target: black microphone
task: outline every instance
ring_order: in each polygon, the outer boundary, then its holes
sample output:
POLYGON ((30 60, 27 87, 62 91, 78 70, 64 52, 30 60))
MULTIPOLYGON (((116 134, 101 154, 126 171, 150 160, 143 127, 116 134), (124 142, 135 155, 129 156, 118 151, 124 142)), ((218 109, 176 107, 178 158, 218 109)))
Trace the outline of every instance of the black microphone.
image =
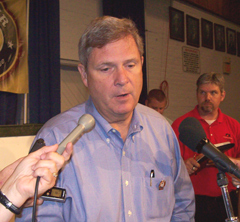
POLYGON ((179 138, 181 142, 187 146, 192 150, 195 152, 202 153, 207 157, 212 160, 218 169, 224 172, 228 172, 234 175, 238 178, 240 178, 240 171, 236 165, 224 154, 214 145, 207 139, 206 134, 199 121, 195 118, 191 117, 186 117, 181 123, 179 127, 179 138))
POLYGON ((46 145, 43 139, 41 138, 40 138, 37 140, 36 141, 32 147, 29 152, 29 154, 36 151, 46 145))

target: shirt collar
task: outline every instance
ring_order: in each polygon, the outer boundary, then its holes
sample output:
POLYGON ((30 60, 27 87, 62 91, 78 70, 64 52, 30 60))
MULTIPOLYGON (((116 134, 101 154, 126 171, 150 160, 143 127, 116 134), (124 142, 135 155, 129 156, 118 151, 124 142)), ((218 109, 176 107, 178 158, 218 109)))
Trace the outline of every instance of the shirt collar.
POLYGON ((142 119, 141 118, 138 111, 137 112, 138 106, 139 105, 137 105, 134 110, 133 113, 132 120, 130 126, 128 135, 129 133, 129 135, 133 134, 137 134, 135 133, 142 131, 143 127, 142 119))
MULTIPOLYGON (((111 130, 113 129, 111 125, 102 117, 96 109, 90 96, 88 100, 86 102, 86 106, 85 111, 90 114, 94 117, 96 122, 98 122, 98 123, 105 132, 106 134, 111 130)), ((131 122, 129 129, 128 135, 134 134, 142 130, 143 128, 142 120, 141 120, 140 116, 136 110, 136 107, 133 112, 133 114, 131 122)))

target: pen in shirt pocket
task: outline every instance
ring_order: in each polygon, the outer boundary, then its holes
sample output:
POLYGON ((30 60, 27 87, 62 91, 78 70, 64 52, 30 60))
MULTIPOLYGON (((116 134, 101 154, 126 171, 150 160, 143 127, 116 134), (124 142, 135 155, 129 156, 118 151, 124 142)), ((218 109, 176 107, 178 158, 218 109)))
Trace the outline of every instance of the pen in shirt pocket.
POLYGON ((152 178, 156 177, 155 176, 154 170, 151 170, 150 175, 150 186, 152 186, 152 178))

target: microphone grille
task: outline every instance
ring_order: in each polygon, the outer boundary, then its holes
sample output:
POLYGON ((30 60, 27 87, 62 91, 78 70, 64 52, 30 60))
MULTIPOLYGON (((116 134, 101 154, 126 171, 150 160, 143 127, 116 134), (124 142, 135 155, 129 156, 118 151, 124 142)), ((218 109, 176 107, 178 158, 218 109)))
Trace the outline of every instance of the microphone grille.
POLYGON ((184 119, 179 126, 179 140, 188 147, 195 152, 197 152, 197 147, 201 140, 205 138, 206 136, 206 134, 202 126, 198 120, 196 118, 192 117, 188 117, 184 119))
POLYGON ((95 120, 93 116, 89 114, 85 114, 83 115, 79 118, 78 125, 80 125, 84 126, 84 132, 86 132, 90 131, 94 128, 95 124, 95 120))

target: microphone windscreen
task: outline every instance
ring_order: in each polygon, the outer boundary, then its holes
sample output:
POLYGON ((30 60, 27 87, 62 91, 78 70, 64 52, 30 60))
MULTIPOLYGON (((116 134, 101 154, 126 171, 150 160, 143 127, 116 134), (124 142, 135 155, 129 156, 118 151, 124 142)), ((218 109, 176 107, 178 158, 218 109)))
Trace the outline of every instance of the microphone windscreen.
POLYGON ((93 116, 89 114, 85 114, 83 115, 79 118, 78 125, 80 125, 84 126, 84 133, 91 131, 94 128, 95 124, 95 120, 93 116))
POLYGON ((180 123, 179 128, 179 140, 185 145, 195 152, 197 152, 197 147, 201 140, 205 138, 206 138, 206 134, 203 128, 200 123, 196 118, 192 117, 187 117, 180 123))

